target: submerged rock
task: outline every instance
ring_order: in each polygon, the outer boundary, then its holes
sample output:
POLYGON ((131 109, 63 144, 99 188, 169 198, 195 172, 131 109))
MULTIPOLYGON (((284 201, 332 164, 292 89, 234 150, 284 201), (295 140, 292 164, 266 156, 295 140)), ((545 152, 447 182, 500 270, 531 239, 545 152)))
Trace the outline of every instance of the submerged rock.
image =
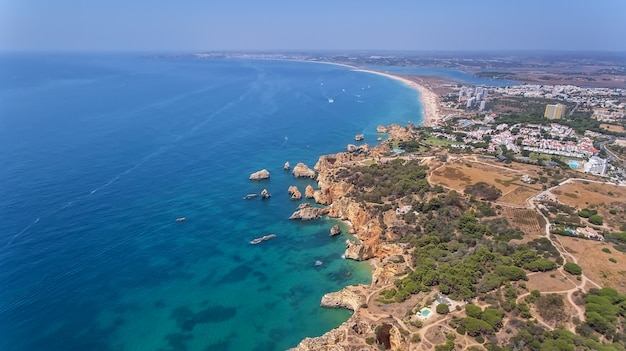
POLYGON ((251 180, 258 180, 267 179, 270 177, 270 173, 266 169, 262 169, 262 170, 252 173, 249 178, 251 180))

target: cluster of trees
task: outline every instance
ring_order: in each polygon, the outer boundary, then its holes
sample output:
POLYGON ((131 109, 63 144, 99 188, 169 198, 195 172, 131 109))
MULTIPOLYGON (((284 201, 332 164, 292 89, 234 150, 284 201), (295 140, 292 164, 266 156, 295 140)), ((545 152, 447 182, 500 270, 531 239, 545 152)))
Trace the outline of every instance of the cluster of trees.
POLYGON ((580 350, 585 351, 591 350, 598 351, 624 351, 624 346, 617 343, 607 344, 600 343, 595 337, 577 335, 567 330, 558 328, 552 331, 545 331, 538 326, 529 322, 518 331, 515 336, 511 338, 508 345, 504 348, 491 344, 486 346, 489 351, 517 350, 544 351, 580 350))
POLYGON ((591 289, 585 297, 585 310, 586 324, 581 325, 577 328, 577 332, 582 335, 590 335, 589 328, 603 335, 609 340, 626 342, 626 294, 620 294, 613 288, 606 287, 601 289, 591 289))
POLYGON ((497 308, 491 307, 487 307, 484 311, 478 306, 471 304, 467 304, 465 307, 467 317, 461 320, 460 324, 464 327, 465 331, 468 335, 476 337, 482 335, 492 335, 503 327, 503 323, 502 323, 505 312, 497 308))
POLYGON ((494 201, 501 196, 502 192, 494 186, 489 184, 485 182, 479 182, 475 184, 470 185, 465 188, 464 193, 476 198, 489 201, 494 201))
POLYGON ((392 161, 384 164, 375 164, 368 166, 356 167, 350 172, 342 172, 337 174, 338 178, 343 179, 354 186, 353 195, 357 200, 376 203, 382 203, 386 200, 394 200, 412 194, 424 195, 431 188, 426 179, 428 167, 420 165, 420 160, 411 160, 407 161, 400 159, 396 159, 392 161))
POLYGON ((398 147, 403 150, 410 153, 419 151, 422 149, 426 149, 426 150, 430 149, 430 147, 416 140, 410 140, 408 141, 401 141, 398 143, 398 147))
POLYGON ((585 208, 577 212, 580 217, 587 218, 590 223, 593 224, 598 225, 602 225, 603 223, 603 217, 599 215, 598 216, 597 210, 593 209, 585 208))

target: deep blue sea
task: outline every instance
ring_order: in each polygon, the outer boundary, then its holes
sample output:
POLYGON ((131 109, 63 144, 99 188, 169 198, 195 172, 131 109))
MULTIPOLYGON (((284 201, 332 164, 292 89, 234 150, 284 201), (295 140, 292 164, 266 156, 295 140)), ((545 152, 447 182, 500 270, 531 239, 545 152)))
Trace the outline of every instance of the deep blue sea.
POLYGON ((303 337, 320 335, 348 319, 349 312, 319 308, 320 296, 350 284, 370 282, 369 264, 341 259, 346 236, 328 237, 333 221, 295 222, 287 219, 300 202, 289 200, 287 186, 296 185, 302 190, 314 181, 296 179, 281 168, 285 162, 304 162, 312 168, 320 154, 340 152, 361 132, 372 145, 377 124, 422 120, 422 109, 416 92, 391 79, 329 64, 278 61, 153 58, 116 54, 2 54, 0 62, 0 351, 60 350, 180 350, 282 350, 296 345, 303 337), (248 175, 263 168, 272 172, 270 180, 251 182, 248 175), (274 195, 268 200, 242 198, 266 188, 274 195), (249 240, 274 232, 277 238, 252 246, 249 240))

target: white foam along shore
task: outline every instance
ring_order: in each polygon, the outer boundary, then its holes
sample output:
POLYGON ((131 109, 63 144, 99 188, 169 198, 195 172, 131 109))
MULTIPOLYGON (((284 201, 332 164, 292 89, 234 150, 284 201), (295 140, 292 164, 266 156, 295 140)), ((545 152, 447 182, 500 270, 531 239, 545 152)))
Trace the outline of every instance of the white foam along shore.
POLYGON ((354 66, 354 71, 364 72, 384 76, 401 82, 407 86, 419 92, 419 97, 422 103, 424 111, 424 117, 423 126, 433 126, 437 124, 442 117, 439 110, 439 98, 436 93, 422 85, 408 79, 384 72, 364 69, 360 69, 354 66))

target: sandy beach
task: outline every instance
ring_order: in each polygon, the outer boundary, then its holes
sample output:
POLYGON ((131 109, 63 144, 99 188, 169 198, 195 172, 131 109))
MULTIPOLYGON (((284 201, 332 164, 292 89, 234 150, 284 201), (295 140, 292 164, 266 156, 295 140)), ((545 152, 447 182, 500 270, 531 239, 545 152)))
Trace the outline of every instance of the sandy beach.
POLYGON ((432 126, 437 125, 441 118, 439 107, 439 98, 436 93, 415 81, 395 75, 383 72, 363 69, 355 68, 355 71, 365 72, 383 76, 400 81, 409 87, 418 91, 424 110, 424 117, 423 126, 432 126))

